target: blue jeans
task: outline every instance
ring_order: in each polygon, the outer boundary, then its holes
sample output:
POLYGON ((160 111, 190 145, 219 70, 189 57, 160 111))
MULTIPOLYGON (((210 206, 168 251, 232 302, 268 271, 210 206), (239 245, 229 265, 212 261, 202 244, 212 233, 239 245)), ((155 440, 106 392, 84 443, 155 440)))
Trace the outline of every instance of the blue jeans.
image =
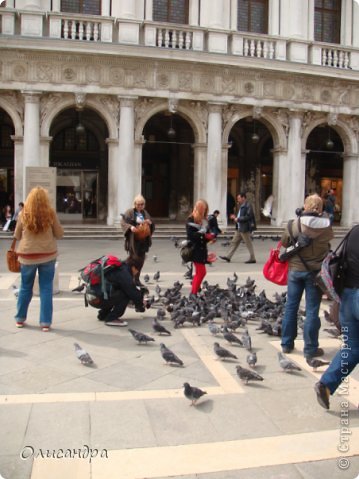
POLYGON ((16 321, 20 323, 26 321, 28 309, 33 293, 33 287, 36 274, 38 270, 40 297, 40 326, 48 326, 52 324, 53 306, 53 282, 55 271, 55 260, 46 263, 27 265, 21 264, 21 284, 17 304, 17 312, 15 317, 16 321))
POLYGON ((343 343, 340 349, 319 381, 327 386, 332 394, 334 393, 340 384, 351 372, 359 362, 359 289, 353 289, 345 288, 342 294, 340 309, 340 321, 342 329, 343 343))
POLYGON ((309 356, 316 352, 318 348, 318 342, 319 330, 321 325, 319 315, 319 311, 322 294, 320 290, 315 286, 314 281, 316 272, 289 271, 288 276, 287 303, 286 301, 285 313, 282 324, 282 338, 281 343, 282 347, 286 347, 292 349, 294 348, 294 341, 297 335, 297 317, 301 299, 305 290, 306 315, 304 323, 303 340, 304 338, 304 356, 309 356))

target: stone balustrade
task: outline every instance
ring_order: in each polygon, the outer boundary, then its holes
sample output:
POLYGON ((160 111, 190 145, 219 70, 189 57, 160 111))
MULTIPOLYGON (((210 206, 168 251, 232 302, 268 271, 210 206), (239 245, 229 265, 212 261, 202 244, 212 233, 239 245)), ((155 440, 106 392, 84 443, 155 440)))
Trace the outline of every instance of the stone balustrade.
POLYGON ((278 36, 208 29, 196 26, 182 26, 150 21, 125 20, 121 18, 53 12, 48 13, 24 11, 8 8, 0 10, 1 21, 0 28, 0 35, 44 37, 86 42, 102 42, 155 47, 168 50, 195 51, 210 53, 219 53, 256 59, 288 61, 341 69, 359 70, 359 48, 345 47, 328 44, 283 38, 278 36))

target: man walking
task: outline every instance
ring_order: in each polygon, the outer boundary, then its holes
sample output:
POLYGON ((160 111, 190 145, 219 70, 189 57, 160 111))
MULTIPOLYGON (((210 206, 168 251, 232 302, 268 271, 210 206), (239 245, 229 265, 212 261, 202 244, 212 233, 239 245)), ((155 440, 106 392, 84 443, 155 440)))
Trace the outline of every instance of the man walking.
POLYGON ((233 255, 241 242, 244 241, 249 252, 250 256, 249 260, 244 263, 256 263, 256 260, 251 237, 251 233, 255 228, 255 219, 253 210, 251 205, 247 202, 246 193, 241 193, 237 195, 237 202, 239 206, 239 210, 237 216, 233 214, 229 217, 236 223, 236 230, 233 238, 231 242, 229 251, 226 256, 220 256, 218 257, 225 261, 230 262, 233 255))

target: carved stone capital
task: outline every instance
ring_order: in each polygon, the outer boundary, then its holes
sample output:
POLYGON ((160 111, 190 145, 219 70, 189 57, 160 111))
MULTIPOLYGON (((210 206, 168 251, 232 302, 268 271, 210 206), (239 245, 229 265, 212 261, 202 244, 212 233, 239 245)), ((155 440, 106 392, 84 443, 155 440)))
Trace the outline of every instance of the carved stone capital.
POLYGON ((42 92, 38 91, 22 91, 21 93, 23 94, 25 103, 31 104, 29 103, 38 104, 39 104, 42 92))

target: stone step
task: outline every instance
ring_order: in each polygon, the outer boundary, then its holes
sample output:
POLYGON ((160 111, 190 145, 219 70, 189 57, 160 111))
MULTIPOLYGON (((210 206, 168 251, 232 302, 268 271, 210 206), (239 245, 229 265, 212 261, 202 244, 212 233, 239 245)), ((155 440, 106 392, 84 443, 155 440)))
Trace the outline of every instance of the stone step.
MULTIPOLYGON (((113 226, 102 225, 72 224, 70 225, 66 224, 64 226, 65 233, 63 238, 70 239, 119 239, 124 237, 121 228, 113 226)), ((184 224, 168 224, 158 223, 153 236, 154 238, 169 239, 174 236, 183 240, 186 236, 184 224)), ((258 229, 254 233, 254 238, 277 238, 281 236, 284 227, 278 227, 267 225, 258 225, 258 229)), ((344 236, 349 228, 338 226, 334 226, 334 235, 336 239, 344 236)), ((219 236, 219 239, 232 236, 235 230, 233 225, 227 227, 225 233, 219 236)), ((0 239, 8 239, 12 237, 12 233, 0 231, 0 239)))

